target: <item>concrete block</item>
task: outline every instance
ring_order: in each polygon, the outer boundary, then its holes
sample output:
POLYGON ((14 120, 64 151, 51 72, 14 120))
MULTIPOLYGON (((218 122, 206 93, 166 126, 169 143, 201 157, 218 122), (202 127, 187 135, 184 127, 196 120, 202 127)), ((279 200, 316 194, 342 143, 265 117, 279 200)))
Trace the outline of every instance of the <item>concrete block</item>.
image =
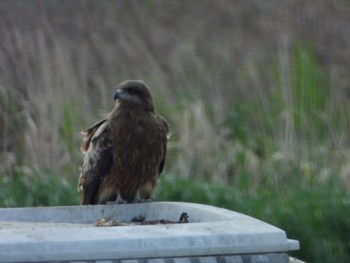
POLYGON ((146 259, 172 258, 208 256, 201 260, 206 263, 213 263, 213 257, 224 255, 282 253, 299 249, 298 241, 287 239, 286 233, 280 229, 257 219, 232 211, 206 205, 176 202, 153 202, 140 204, 106 205, 58 207, 18 208, 8 208, 0 209, 0 262, 32 262, 55 261, 120 260, 124 263, 132 263, 146 259), (169 221, 178 222, 180 215, 185 212, 189 217, 189 223, 181 223, 146 225, 132 225, 127 222, 124 226, 102 227, 95 227, 95 222, 102 218, 112 218, 117 221, 131 222, 133 218, 143 218, 147 221, 163 219, 169 221))

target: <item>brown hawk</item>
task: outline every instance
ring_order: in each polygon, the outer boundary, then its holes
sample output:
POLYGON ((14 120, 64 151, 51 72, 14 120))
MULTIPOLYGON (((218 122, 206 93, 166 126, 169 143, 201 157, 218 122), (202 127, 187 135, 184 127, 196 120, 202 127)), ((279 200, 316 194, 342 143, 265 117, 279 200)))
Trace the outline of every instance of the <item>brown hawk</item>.
POLYGON ((81 149, 85 155, 78 183, 78 187, 81 194, 81 204, 103 204, 114 201, 118 203, 133 202, 140 202, 150 199, 156 187, 160 174, 163 170, 166 154, 167 141, 170 133, 169 126, 165 119, 155 113, 154 104, 150 90, 144 82, 135 80, 131 80, 120 83, 114 94, 115 106, 107 118, 100 121, 82 132, 85 137, 81 149))

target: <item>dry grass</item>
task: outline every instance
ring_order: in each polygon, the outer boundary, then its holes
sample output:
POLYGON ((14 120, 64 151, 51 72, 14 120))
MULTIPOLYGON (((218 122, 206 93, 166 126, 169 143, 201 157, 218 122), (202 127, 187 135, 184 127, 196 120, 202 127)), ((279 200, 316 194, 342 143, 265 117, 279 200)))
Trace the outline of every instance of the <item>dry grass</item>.
POLYGON ((309 161, 317 144, 339 154, 337 165, 347 159, 348 140, 347 109, 346 105, 348 76, 344 74, 349 65, 349 54, 339 51, 349 49, 350 37, 346 25, 350 23, 349 5, 340 1, 321 3, 317 1, 272 1, 265 3, 254 1, 248 4, 243 1, 175 1, 131 1, 125 2, 103 1, 0 1, 1 24, 0 59, 1 142, 0 147, 2 172, 23 165, 35 170, 47 168, 65 177, 68 170, 75 174, 81 159, 79 151, 80 137, 79 132, 112 108, 111 95, 116 84, 124 79, 143 79, 152 87, 160 113, 170 120, 173 130, 173 135, 167 168, 169 174, 208 179, 232 183, 237 170, 249 171, 258 183, 262 152, 268 160, 279 156, 300 161, 309 161), (304 61, 305 66, 298 74, 296 50, 310 54, 305 43, 312 43, 314 60, 304 61), (322 107, 313 106, 313 98, 305 97, 302 92, 308 90, 314 94, 323 93, 322 107), (309 118, 315 118, 321 122, 308 125, 309 118), (309 76, 323 71, 327 77, 309 76))

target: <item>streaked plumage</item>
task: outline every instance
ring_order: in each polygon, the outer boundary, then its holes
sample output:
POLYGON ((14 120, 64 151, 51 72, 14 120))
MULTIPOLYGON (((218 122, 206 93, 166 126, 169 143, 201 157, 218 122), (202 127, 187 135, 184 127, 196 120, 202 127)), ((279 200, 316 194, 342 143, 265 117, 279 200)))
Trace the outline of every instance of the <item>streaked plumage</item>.
POLYGON ((157 184, 159 176, 163 169, 166 153, 166 148, 169 131, 168 123, 160 116, 155 113, 153 100, 149 88, 141 81, 125 81, 118 86, 114 95, 115 105, 112 111, 107 118, 98 122, 81 133, 85 136, 81 149, 85 156, 78 183, 78 187, 81 192, 81 204, 103 204, 109 201, 125 202, 137 202, 151 198, 157 184))

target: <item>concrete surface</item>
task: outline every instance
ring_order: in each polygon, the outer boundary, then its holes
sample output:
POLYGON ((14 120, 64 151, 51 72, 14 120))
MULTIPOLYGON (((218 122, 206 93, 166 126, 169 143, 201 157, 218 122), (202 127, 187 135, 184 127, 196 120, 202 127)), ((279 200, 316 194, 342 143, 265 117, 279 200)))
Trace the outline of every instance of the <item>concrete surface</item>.
MULTIPOLYGON (((256 254, 251 257, 264 257, 263 254, 277 254, 281 258, 285 258, 284 252, 299 249, 299 242, 287 239, 286 234, 283 230, 256 219, 233 211, 205 205, 175 202, 150 202, 152 203, 112 205, 27 208, 12 208, 0 209, 0 262, 23 262, 91 260, 124 260, 174 258, 207 256, 207 258, 225 255, 239 255, 243 261, 245 255, 256 254), (147 220, 163 220, 177 221, 182 212, 189 214, 189 223, 173 224, 139 225, 130 225, 133 218, 142 216, 147 220), (128 222, 126 226, 98 227, 94 225, 97 220, 108 217, 118 221, 128 222)), ((268 257, 265 255, 265 261, 247 261, 248 262, 289 262, 287 261, 266 261, 268 257)))

